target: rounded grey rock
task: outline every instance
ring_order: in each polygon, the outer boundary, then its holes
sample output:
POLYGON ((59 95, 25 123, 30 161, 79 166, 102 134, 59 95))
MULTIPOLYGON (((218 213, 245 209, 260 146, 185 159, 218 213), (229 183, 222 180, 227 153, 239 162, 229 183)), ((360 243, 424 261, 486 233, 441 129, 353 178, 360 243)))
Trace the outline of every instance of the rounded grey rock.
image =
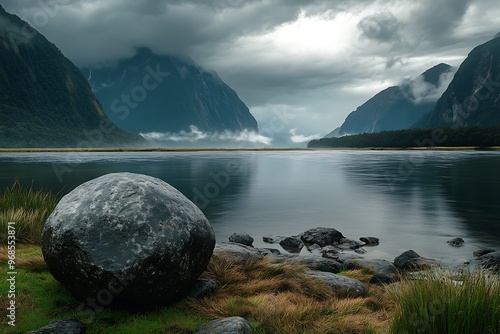
POLYGON ((457 237, 452 239, 446 242, 448 243, 448 244, 455 247, 459 247, 463 246, 465 242, 463 238, 457 237))
POLYGON ((334 245, 335 243, 339 243, 342 238, 344 238, 343 234, 337 230, 333 228, 327 228, 317 227, 319 228, 314 228, 307 231, 303 233, 300 237, 303 242, 307 244, 317 244, 322 247, 329 245, 334 245))
POLYGON ((415 271, 418 270, 426 269, 431 265, 426 259, 422 257, 413 250, 410 250, 403 253, 394 259, 394 264, 398 269, 415 271))
POLYGON ((251 247, 236 243, 227 243, 223 242, 216 245, 214 250, 213 255, 219 257, 224 257, 236 263, 244 263, 255 262, 263 259, 265 255, 261 250, 251 247))
POLYGON ((343 264, 346 269, 366 269, 371 271, 375 274, 379 274, 392 275, 396 274, 397 270, 396 266, 392 263, 386 260, 382 259, 376 259, 372 260, 366 259, 349 259, 345 261, 344 260, 343 264))
POLYGON ((83 334, 86 332, 86 328, 84 324, 78 320, 74 319, 70 319, 66 320, 57 321, 53 322, 48 325, 33 331, 28 332, 27 334, 83 334))
POLYGON ((372 237, 360 237, 359 240, 365 243, 365 246, 375 246, 379 245, 380 240, 378 239, 380 238, 372 237))
POLYGON ((197 329, 195 333, 200 334, 252 334, 253 332, 248 322, 244 318, 238 317, 228 317, 230 318, 225 318, 214 320, 210 322, 200 325, 197 329))
POLYGON ((237 243, 242 244, 248 246, 253 246, 254 239, 249 235, 246 233, 235 233, 229 237, 229 242, 237 243))
POLYGON ((369 283, 373 284, 378 285, 390 284, 394 282, 394 278, 391 276, 382 273, 378 273, 374 275, 373 275, 370 280, 369 283))
POLYGON ((210 260, 215 244, 214 232, 208 220, 196 206, 177 190, 162 180, 144 175, 128 173, 117 173, 103 176, 83 184, 63 197, 45 224, 42 237, 42 249, 44 258, 53 276, 79 299, 94 300, 98 307, 103 307, 129 303, 139 308, 156 304, 168 304, 182 297, 206 268, 210 260))
POLYGON ((363 297, 367 296, 368 292, 367 288, 361 281, 344 276, 328 272, 311 271, 306 274, 311 278, 316 279, 324 283, 336 292, 340 294, 355 298, 359 297, 363 297))
POLYGON ((279 243, 285 250, 291 253, 300 253, 300 252, 304 246, 304 244, 300 239, 293 237, 287 237, 282 240, 279 243))

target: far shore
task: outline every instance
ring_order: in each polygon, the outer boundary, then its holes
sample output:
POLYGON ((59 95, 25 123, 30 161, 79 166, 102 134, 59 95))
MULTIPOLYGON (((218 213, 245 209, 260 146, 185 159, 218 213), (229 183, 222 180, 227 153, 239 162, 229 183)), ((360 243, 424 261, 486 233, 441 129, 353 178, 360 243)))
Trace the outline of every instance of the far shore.
POLYGON ((42 148, 0 148, 0 153, 52 153, 93 152, 99 153, 104 152, 234 152, 243 151, 252 152, 267 151, 271 152, 288 151, 372 151, 500 151, 500 146, 490 147, 485 148, 473 146, 449 147, 440 146, 442 147, 407 147, 403 148, 391 147, 372 147, 354 148, 350 147, 328 148, 129 148, 42 148))

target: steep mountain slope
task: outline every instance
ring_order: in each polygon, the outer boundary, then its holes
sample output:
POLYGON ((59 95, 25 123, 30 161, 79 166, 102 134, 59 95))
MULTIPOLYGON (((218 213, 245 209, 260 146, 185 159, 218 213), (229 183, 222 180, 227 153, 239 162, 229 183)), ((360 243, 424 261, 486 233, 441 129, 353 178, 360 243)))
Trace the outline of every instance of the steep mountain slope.
POLYGON ((432 110, 438 97, 437 93, 445 80, 446 76, 451 73, 452 67, 446 64, 439 64, 425 72, 415 79, 404 82, 400 85, 387 88, 370 99, 347 117, 340 129, 338 135, 366 133, 373 133, 388 130, 397 130, 410 128, 412 124, 424 115, 432 110))
POLYGON ((106 116, 86 80, 75 66, 60 52, 58 48, 17 16, 9 14, 0 5, 0 147, 39 147, 70 146, 74 147, 117 146, 133 145, 146 142, 138 135, 128 133, 116 127, 106 116))
POLYGON ((470 126, 475 125, 488 126, 500 124, 500 33, 497 37, 471 51, 458 70, 448 88, 438 101, 432 112, 424 116, 414 124, 413 128, 431 128, 457 126, 470 126))
POLYGON ((339 137, 340 129, 340 127, 335 128, 333 131, 332 131, 323 137, 324 138, 332 138, 339 137))
POLYGON ((127 130, 137 132, 176 132, 189 130, 191 124, 203 131, 221 131, 226 130, 237 131, 246 129, 257 130, 257 123, 247 107, 239 98, 236 92, 223 82, 215 72, 205 70, 187 57, 164 56, 153 54, 148 48, 138 48, 136 56, 121 61, 114 66, 95 69, 83 69, 82 72, 87 75, 95 93, 102 104, 107 115, 120 126, 127 130))

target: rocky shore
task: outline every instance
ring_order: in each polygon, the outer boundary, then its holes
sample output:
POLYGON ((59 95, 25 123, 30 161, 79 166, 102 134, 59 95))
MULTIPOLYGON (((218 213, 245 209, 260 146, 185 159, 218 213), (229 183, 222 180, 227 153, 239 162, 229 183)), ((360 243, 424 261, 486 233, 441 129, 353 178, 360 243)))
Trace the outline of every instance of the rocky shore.
MULTIPOLYGON (((81 185, 63 198, 45 223, 42 241, 43 256, 51 275, 87 307, 97 312, 105 308, 132 308, 146 311, 152 308, 171 305, 183 299, 197 300, 214 295, 224 283, 201 274, 208 272, 209 262, 227 263, 243 269, 253 263, 263 263, 273 268, 285 265, 292 269, 294 280, 298 273, 310 283, 321 282, 326 295, 345 298, 368 298, 369 286, 393 284, 406 277, 419 278, 418 271, 437 270, 451 270, 445 263, 420 256, 415 250, 405 251, 391 261, 384 259, 369 259, 364 257, 371 247, 377 247, 381 241, 375 236, 362 236, 357 240, 349 238, 335 228, 317 227, 293 236, 266 236, 262 239, 270 247, 258 248, 253 246, 254 238, 246 233, 234 233, 227 241, 216 243, 212 227, 202 212, 178 191, 163 181, 147 176, 128 173, 106 175, 81 185), (361 281, 341 273, 357 269, 372 277, 361 281), (302 249, 307 249, 307 256, 301 255, 302 249)), ((198 326, 195 333, 253 333, 250 324, 240 316, 215 320, 198 326)), ((471 254, 471 260, 463 263, 460 269, 483 268, 500 275, 500 250, 480 249, 471 254)), ((85 333, 85 326, 75 319, 52 323, 31 333, 85 333)), ((460 238, 448 240, 450 247, 460 247, 466 242, 460 238)))

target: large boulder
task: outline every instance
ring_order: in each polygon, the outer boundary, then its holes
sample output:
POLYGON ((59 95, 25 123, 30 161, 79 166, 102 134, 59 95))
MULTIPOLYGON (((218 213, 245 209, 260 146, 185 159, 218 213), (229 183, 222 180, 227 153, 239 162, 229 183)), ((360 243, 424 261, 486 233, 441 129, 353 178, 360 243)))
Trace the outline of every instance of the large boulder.
POLYGON ((78 298, 100 307, 127 304, 139 307, 170 303, 183 296, 208 265, 215 245, 214 231, 204 214, 190 201, 176 189, 159 179, 143 175, 127 173, 117 173, 103 176, 83 184, 63 197, 44 225, 42 240, 43 255, 52 275, 78 298))
POLYGON ((319 228, 314 228, 307 231, 303 233, 300 237, 303 242, 307 244, 317 244, 322 247, 330 245, 338 244, 342 238, 344 238, 343 234, 337 230, 333 228, 327 228, 317 227, 319 228))

